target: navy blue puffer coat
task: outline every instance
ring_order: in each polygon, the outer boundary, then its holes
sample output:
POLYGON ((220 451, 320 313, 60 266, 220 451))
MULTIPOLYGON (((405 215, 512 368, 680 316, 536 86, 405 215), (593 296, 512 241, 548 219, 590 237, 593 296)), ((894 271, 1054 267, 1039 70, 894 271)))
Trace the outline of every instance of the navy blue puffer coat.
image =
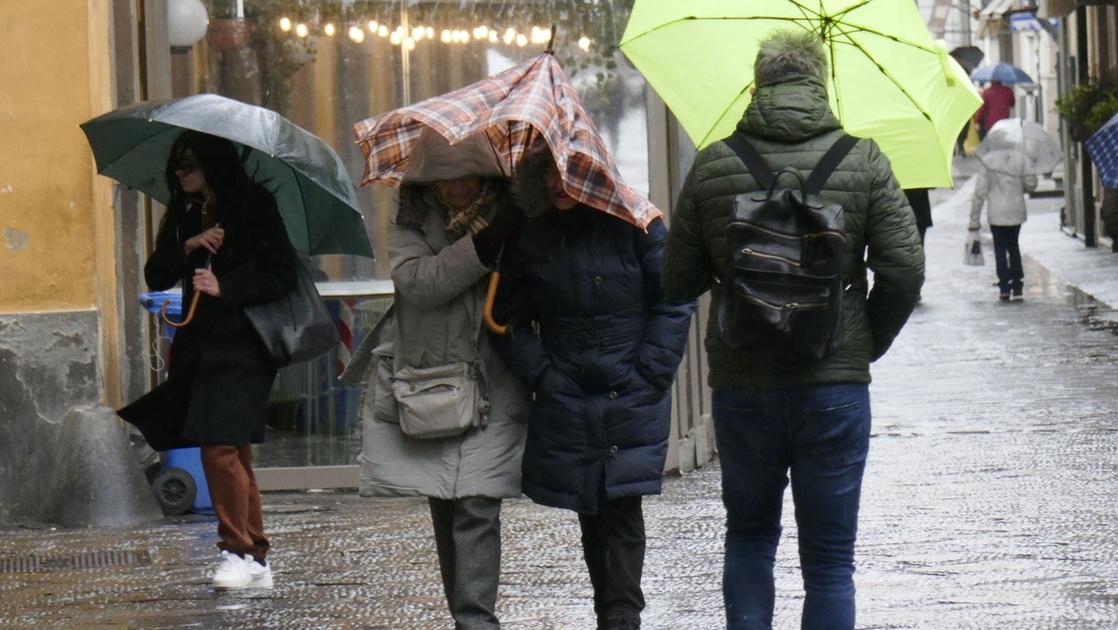
POLYGON ((538 337, 523 318, 509 336, 493 338, 496 346, 512 371, 535 392, 523 463, 523 492, 540 504, 595 514, 603 488, 608 499, 659 493, 670 428, 670 386, 683 354, 694 303, 667 303, 660 287, 660 272, 666 229, 659 218, 644 232, 621 220, 582 205, 567 211, 551 210, 539 218, 526 220, 514 247, 508 249, 503 263, 505 294, 516 293, 539 324, 538 337))

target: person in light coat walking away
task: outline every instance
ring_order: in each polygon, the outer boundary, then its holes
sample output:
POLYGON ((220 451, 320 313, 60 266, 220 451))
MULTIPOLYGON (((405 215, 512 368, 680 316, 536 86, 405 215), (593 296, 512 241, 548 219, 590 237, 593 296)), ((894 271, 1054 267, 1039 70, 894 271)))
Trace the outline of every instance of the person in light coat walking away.
POLYGON ((390 274, 395 285, 394 313, 377 337, 372 335, 358 350, 343 380, 363 379, 367 387, 363 407, 363 450, 359 457, 362 496, 428 496, 444 592, 457 630, 484 630, 500 628, 495 611, 500 563, 500 510, 502 499, 517 497, 521 491, 521 465, 528 409, 527 394, 490 346, 482 316, 487 277, 504 240, 516 231, 520 212, 506 203, 499 180, 470 177, 402 187, 398 212, 389 229, 390 274), (401 408, 393 391, 409 370, 433 368, 458 363, 468 364, 480 390, 480 404, 468 410, 466 431, 446 437, 423 438, 406 434, 401 422, 401 408))
POLYGON ((980 219, 984 204, 993 239, 1000 301, 1019 301, 1023 299, 1023 280, 1024 276, 1018 241, 1021 226, 1027 218, 1025 193, 1035 190, 1038 182, 1037 176, 1025 174, 1027 157, 1019 152, 1012 152, 1013 144, 998 145, 1004 140, 995 131, 986 140, 993 149, 1004 149, 995 165, 989 166, 980 159, 972 201, 969 228, 973 233, 981 228, 980 219))

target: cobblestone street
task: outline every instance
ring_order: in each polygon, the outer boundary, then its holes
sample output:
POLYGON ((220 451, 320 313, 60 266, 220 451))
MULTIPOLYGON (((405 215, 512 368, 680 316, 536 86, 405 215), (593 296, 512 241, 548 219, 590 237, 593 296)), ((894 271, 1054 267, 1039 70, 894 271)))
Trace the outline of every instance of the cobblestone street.
MULTIPOLYGON (((1021 245, 1027 260, 1025 303, 998 303, 990 247, 985 267, 963 267, 962 254, 969 197, 966 186, 954 193, 941 191, 927 243, 928 275, 922 302, 891 352, 873 368, 874 429, 864 489, 856 575, 860 628, 1099 628, 1118 628, 1118 344, 1108 308, 1083 296, 1047 269, 1075 267, 1050 247, 1083 248, 1080 241, 1052 242, 1060 199, 1032 201, 1021 245)), ((0 573, 0 627, 448 628, 425 500, 363 500, 348 492, 266 494, 266 524, 273 541, 276 589, 267 593, 217 594, 206 579, 216 557, 214 523, 198 517, 125 530, 56 530, 28 527, 0 531, 0 560, 33 553, 54 557, 101 550, 137 551, 136 561, 109 568, 0 573)), ((667 481, 664 495, 645 500, 649 545, 644 582, 648 603, 643 626, 652 630, 711 629, 723 625, 720 588, 723 515, 717 465, 667 481)), ((575 515, 519 500, 507 502, 503 513, 504 559, 499 611, 509 630, 592 628, 591 591, 582 561, 575 515)), ((777 629, 799 628, 800 586, 791 506, 778 559, 777 629)))

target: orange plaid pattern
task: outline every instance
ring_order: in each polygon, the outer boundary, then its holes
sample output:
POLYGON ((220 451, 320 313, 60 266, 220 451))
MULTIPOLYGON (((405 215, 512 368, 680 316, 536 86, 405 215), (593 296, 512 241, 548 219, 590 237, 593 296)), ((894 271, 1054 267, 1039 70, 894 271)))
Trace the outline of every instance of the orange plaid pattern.
POLYGON ((432 129, 454 145, 476 134, 485 133, 505 173, 511 173, 534 141, 542 136, 556 160, 567 193, 587 205, 625 220, 642 229, 662 214, 654 205, 624 182, 595 125, 582 106, 573 87, 553 55, 545 53, 517 66, 461 89, 358 122, 354 127, 357 141, 365 157, 365 170, 360 185, 378 182, 399 187, 408 168, 409 155, 425 129, 432 129))

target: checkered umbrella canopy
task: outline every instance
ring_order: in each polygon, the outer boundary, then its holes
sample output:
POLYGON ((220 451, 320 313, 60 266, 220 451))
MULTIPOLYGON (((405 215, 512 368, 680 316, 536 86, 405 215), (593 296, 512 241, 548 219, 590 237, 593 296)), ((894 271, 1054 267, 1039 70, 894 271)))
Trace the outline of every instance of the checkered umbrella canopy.
POLYGON ((1109 188, 1118 188, 1118 114, 1116 114, 1086 141, 1085 147, 1090 154, 1091 158, 1097 169, 1103 185, 1109 188))
MULTIPOLYGON (((495 174, 510 175, 535 141, 541 137, 555 158, 567 193, 582 203, 644 228, 662 213, 623 181, 595 126, 554 56, 546 53, 467 87, 359 122, 353 129, 366 159, 362 185, 378 182, 393 186, 424 177, 412 172, 424 147, 442 145, 442 164, 465 164, 469 170, 455 175, 485 174, 488 168, 495 174), (431 141, 431 131, 442 137, 431 141), (460 160, 454 156, 455 150, 461 151, 460 160)), ((444 167, 439 178, 451 176, 444 167)))

